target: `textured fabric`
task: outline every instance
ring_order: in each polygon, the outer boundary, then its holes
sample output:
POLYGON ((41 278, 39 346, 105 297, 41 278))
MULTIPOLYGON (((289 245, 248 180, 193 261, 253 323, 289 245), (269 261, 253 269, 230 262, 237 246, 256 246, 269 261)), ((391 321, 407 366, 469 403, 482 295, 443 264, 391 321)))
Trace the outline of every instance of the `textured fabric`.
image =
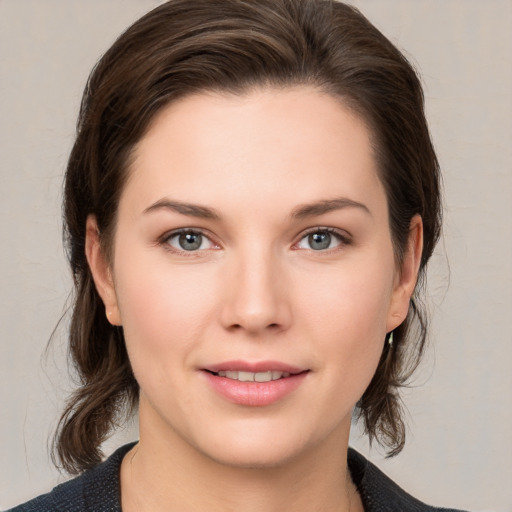
MULTIPOLYGON (((95 468, 72 480, 58 486, 51 492, 34 499, 7 512, 121 512, 119 475, 121 462, 124 456, 133 445, 133 443, 119 449, 103 463, 95 468)), ((420 502, 408 494, 386 476, 375 466, 354 450, 349 448, 348 463, 352 478, 360 493, 366 512, 458 512, 452 509, 443 509, 431 507, 420 502)))
POLYGON ((450 509, 432 507, 425 504, 416 499, 407 493, 390 479, 379 469, 360 454, 354 450, 349 448, 348 459, 348 463, 353 481, 357 487, 359 492, 366 512, 464 512, 450 509))
POLYGON ((50 492, 6 512, 121 512, 120 499, 120 484, 119 479, 120 467, 123 457, 135 443, 121 447, 104 462, 93 469, 84 473, 78 477, 56 487, 50 492))

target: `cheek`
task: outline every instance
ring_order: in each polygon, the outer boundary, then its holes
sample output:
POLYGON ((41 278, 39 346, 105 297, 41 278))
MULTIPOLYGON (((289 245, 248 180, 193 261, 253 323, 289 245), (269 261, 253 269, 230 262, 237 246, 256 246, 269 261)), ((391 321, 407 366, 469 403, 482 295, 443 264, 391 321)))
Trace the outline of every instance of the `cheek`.
POLYGON ((134 360, 139 355, 145 358, 158 359, 163 364, 164 355, 184 353, 195 343, 205 323, 215 314, 215 294, 212 290, 213 286, 212 277, 197 267, 192 272, 188 269, 169 265, 164 256, 161 260, 149 257, 142 252, 138 256, 132 252, 129 258, 119 258, 115 276, 117 296, 127 347, 134 360))
POLYGON ((305 273, 301 276, 302 282, 301 288, 308 293, 299 294, 301 302, 302 315, 313 320, 318 327, 329 332, 337 331, 340 337, 347 340, 358 338, 361 343, 378 332, 383 337, 385 333, 386 322, 392 296, 393 280, 393 263, 384 264, 376 258, 360 258, 357 262, 355 257, 352 262, 344 262, 337 268, 331 268, 326 272, 312 271, 309 275, 305 273))
POLYGON ((358 400, 366 388, 374 374, 383 348, 389 307, 392 295, 393 273, 393 261, 384 265, 377 259, 362 259, 357 264, 351 265, 323 277, 318 273, 303 285, 311 292, 302 297, 301 304, 302 315, 308 336, 316 340, 317 358, 320 365, 325 365, 326 375, 353 395, 354 400, 358 400))

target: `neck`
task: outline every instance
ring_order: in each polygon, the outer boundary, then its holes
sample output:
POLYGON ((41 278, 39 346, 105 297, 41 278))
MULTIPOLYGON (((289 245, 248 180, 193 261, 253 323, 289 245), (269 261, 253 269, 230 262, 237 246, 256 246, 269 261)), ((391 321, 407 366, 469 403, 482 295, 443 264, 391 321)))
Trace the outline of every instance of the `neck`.
POLYGON ((247 467, 220 463, 201 453, 175 434, 167 432, 165 438, 154 432, 141 421, 140 430, 140 442, 127 455, 123 461, 121 472, 122 508, 124 512, 190 512, 200 510, 223 512, 235 510, 239 512, 275 512, 285 510, 297 512, 358 512, 363 510, 356 489, 351 480, 346 461, 346 452, 348 448, 348 435, 336 436, 330 442, 277 465, 258 467, 247 467))

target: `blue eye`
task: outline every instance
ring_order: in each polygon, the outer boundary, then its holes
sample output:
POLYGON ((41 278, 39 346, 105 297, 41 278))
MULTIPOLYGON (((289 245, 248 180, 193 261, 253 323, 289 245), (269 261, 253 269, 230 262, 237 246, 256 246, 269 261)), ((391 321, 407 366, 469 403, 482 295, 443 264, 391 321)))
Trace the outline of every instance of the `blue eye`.
POLYGON ((180 251, 192 252, 202 250, 209 249, 214 246, 213 242, 210 240, 200 232, 191 230, 184 231, 181 231, 171 235, 164 241, 170 246, 180 251))
POLYGON ((319 229, 309 233, 301 239, 297 245, 298 248, 319 251, 330 249, 338 246, 346 242, 343 237, 339 234, 330 230, 324 229, 319 229))

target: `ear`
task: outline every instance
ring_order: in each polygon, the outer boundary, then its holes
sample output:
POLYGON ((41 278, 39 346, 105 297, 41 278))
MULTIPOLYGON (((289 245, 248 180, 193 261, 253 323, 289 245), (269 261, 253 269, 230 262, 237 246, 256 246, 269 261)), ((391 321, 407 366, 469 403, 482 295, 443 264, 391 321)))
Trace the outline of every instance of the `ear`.
POLYGON ((96 288, 104 304, 108 321, 113 325, 119 326, 122 325, 112 274, 107 259, 101 246, 99 232, 96 219, 94 215, 89 215, 86 224, 86 229, 85 252, 89 267, 91 271, 96 288))
POLYGON ((388 333, 400 325, 405 319, 409 310, 410 301, 416 285, 421 259, 423 247, 423 226, 421 217, 416 215, 411 219, 406 250, 403 257, 402 265, 397 274, 393 288, 392 296, 388 314, 387 329, 388 333))

